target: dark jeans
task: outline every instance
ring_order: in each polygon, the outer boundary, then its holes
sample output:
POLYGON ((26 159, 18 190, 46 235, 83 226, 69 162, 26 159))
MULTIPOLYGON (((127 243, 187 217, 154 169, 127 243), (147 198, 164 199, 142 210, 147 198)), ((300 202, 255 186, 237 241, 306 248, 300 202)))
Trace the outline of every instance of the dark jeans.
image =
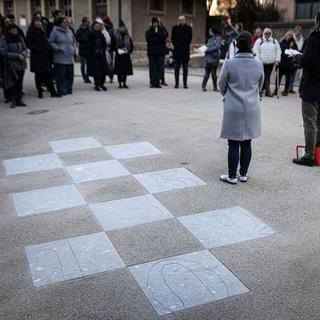
POLYGON ((17 71, 17 74, 18 78, 15 83, 16 84, 9 89, 9 90, 11 102, 16 103, 20 102, 22 98, 23 90, 23 80, 25 71, 24 70, 22 71, 17 71))
POLYGON ((60 64, 54 64, 55 75, 57 87, 57 90, 58 94, 62 94, 63 95, 72 93, 73 82, 74 72, 74 65, 72 64, 68 65, 60 64))
POLYGON ((213 86, 216 90, 217 86, 217 75, 216 70, 217 72, 217 66, 209 65, 205 67, 205 73, 202 84, 202 88, 205 88, 209 79, 210 75, 212 76, 213 84, 213 86))
POLYGON ((265 93, 270 93, 270 80, 274 65, 275 64, 265 64, 264 67, 264 73, 265 79, 264 77, 263 89, 267 92, 265 93))
POLYGON ((149 56, 149 71, 150 85, 157 86, 161 85, 160 84, 160 80, 162 72, 161 69, 163 64, 162 59, 163 61, 163 57, 161 56, 149 56))
POLYGON ((294 91, 294 86, 297 73, 297 69, 294 69, 291 74, 290 80, 289 91, 294 91))
POLYGON ((188 61, 178 60, 180 61, 175 61, 174 65, 175 73, 175 83, 178 87, 179 83, 180 71, 180 67, 182 64, 183 70, 183 84, 186 85, 187 85, 188 71, 188 61))
POLYGON ((51 93, 55 93, 56 91, 54 87, 51 73, 35 73, 35 83, 38 93, 42 92, 42 84, 43 84, 47 87, 50 92, 51 93))
POLYGON ((104 76, 100 77, 94 77, 94 83, 96 87, 100 87, 104 86, 106 78, 107 77, 104 76))
POLYGON ((160 78, 161 82, 165 83, 165 56, 162 56, 162 58, 160 68, 160 78))
POLYGON ((85 56, 80 56, 81 70, 81 74, 84 81, 88 80, 89 78, 88 74, 87 73, 87 57, 85 56))
POLYGON ((283 76, 285 76, 285 89, 284 91, 288 92, 289 90, 291 74, 292 74, 292 70, 288 69, 285 69, 279 68, 279 80, 276 79, 276 91, 278 91, 278 82, 280 86, 281 85, 281 81, 283 76))
POLYGON ((114 51, 110 51, 109 54, 110 54, 110 58, 111 60, 109 64, 108 62, 107 69, 107 74, 111 81, 112 79, 113 81, 114 73, 114 51))
POLYGON ((320 101, 313 101, 313 102, 302 100, 302 112, 304 125, 305 139, 306 144, 305 157, 312 160, 315 158, 315 151, 316 147, 320 146, 320 101))
POLYGON ((228 174, 230 178, 236 178, 238 166, 240 160, 240 175, 246 175, 249 167, 252 155, 251 142, 251 140, 239 141, 232 140, 228 140, 229 149, 228 154, 228 163, 229 169, 228 174))

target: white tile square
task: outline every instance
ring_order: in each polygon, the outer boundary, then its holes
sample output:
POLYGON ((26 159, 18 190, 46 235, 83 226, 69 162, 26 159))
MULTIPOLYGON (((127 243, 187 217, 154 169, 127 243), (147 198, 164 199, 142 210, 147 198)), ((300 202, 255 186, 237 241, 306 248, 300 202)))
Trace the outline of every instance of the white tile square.
POLYGON ((34 286, 37 287, 68 280, 82 277, 124 267, 125 265, 109 239, 104 232, 92 234, 73 238, 51 242, 25 247, 34 286))
POLYGON ((86 203, 82 196, 74 185, 65 185, 61 186, 53 187, 51 188, 41 189, 25 192, 11 194, 17 214, 20 217, 40 213, 59 210, 74 207, 85 205, 86 203))
POLYGON ((134 175, 135 178, 151 193, 158 193, 166 191, 170 191, 180 189, 205 185, 207 184, 197 177, 185 168, 178 168, 169 170, 153 172, 146 173, 134 175))
POLYGON ((119 229, 141 224, 172 218, 173 216, 162 204, 151 195, 144 195, 146 196, 141 196, 95 204, 89 206, 104 229, 105 230, 119 229))
POLYGON ((58 153, 71 152, 84 150, 103 147, 102 144, 92 137, 82 137, 84 138, 67 139, 54 141, 50 142, 50 145, 52 149, 55 153, 58 153))
POLYGON ((237 295, 249 292, 248 288, 241 282, 216 258, 208 250, 203 250, 170 258, 146 263, 139 265, 133 266, 129 268, 133 275, 157 313, 161 316, 192 307, 237 295))
POLYGON ((3 165, 5 169, 7 175, 14 175, 33 172, 49 170, 60 168, 63 166, 61 161, 56 154, 45 154, 43 155, 38 155, 27 157, 19 158, 4 160, 3 165))
POLYGON ((66 169, 72 179, 75 183, 79 183, 99 180, 108 179, 130 175, 130 172, 121 165, 118 161, 114 160, 107 161, 102 161, 83 164, 71 166, 67 166, 66 169))
POLYGON ((208 212, 180 217, 178 219, 206 248, 210 248, 222 246, 272 235, 274 232, 271 227, 268 226, 249 212, 241 207, 234 207, 231 208, 208 212))
POLYGON ((162 152, 153 146, 151 143, 147 142, 137 142, 139 143, 123 144, 119 145, 107 146, 104 148, 116 159, 128 159, 138 157, 142 157, 154 155, 161 154, 162 152))

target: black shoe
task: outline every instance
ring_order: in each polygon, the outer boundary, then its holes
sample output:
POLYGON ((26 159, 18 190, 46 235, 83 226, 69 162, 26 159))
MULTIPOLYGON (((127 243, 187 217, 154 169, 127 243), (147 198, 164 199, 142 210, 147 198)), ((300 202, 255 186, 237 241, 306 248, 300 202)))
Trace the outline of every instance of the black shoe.
POLYGON ((296 91, 292 90, 290 90, 289 93, 294 94, 296 94, 296 91))
POLYGON ((203 92, 206 92, 207 91, 206 87, 204 87, 202 88, 203 92))
POLYGON ((188 89, 188 86, 186 85, 184 85, 184 89, 188 89))
POLYGON ((107 91, 107 87, 105 86, 100 86, 100 87, 103 91, 107 91))
POLYGON ((11 109, 16 108, 16 104, 13 102, 12 101, 10 108, 13 108, 11 109))
POLYGON ((214 87, 214 92, 219 92, 219 89, 216 87, 214 87))
POLYGON ((179 89, 179 85, 176 84, 174 88, 177 89, 179 89))
POLYGON ((270 93, 272 92, 266 92, 265 97, 272 97, 274 96, 270 93))
POLYGON ((55 92, 51 92, 50 96, 52 97, 50 98, 61 98, 62 96, 62 95, 55 92))
POLYGON ((310 159, 308 159, 303 156, 304 157, 298 158, 296 158, 292 160, 294 164, 307 166, 312 167, 316 164, 315 163, 314 160, 310 159))
POLYGON ((11 101, 11 99, 7 99, 3 102, 6 103, 12 102, 11 101))
POLYGON ((43 99, 43 91, 39 91, 38 93, 38 97, 39 99, 43 99))
POLYGON ((91 80, 90 79, 86 79, 85 78, 84 83, 91 83, 91 80))
POLYGON ((272 95, 275 96, 279 95, 278 94, 278 91, 276 90, 275 90, 272 95))
POLYGON ((123 85, 123 88, 128 89, 129 89, 129 88, 125 82, 123 85))
POLYGON ((150 85, 149 88, 155 88, 155 86, 154 85, 150 85))
POLYGON ((16 104, 16 106, 21 107, 26 107, 27 106, 24 102, 20 100, 20 102, 19 100, 16 104))
POLYGON ((119 83, 119 84, 118 88, 121 89, 123 88, 122 83, 119 83))
POLYGON ((284 90, 286 91, 282 91, 281 94, 283 96, 288 96, 288 91, 284 90))
POLYGON ((165 81, 161 81, 161 86, 168 86, 168 85, 165 81))
POLYGON ((94 89, 96 91, 101 91, 101 88, 97 86, 95 86, 94 89))

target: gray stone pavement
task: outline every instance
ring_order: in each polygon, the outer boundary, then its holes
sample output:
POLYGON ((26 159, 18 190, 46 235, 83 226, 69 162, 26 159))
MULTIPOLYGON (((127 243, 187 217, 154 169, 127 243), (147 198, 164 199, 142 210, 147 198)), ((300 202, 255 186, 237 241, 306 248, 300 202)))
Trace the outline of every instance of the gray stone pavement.
POLYGON ((219 181, 219 174, 226 172, 226 142, 219 138, 222 110, 222 98, 218 93, 200 91, 200 77, 190 77, 190 90, 173 89, 173 77, 169 73, 167 80, 170 86, 162 89, 149 89, 146 70, 135 70, 135 76, 129 79, 130 90, 119 90, 115 84, 109 85, 109 92, 97 92, 76 77, 74 95, 56 99, 37 100, 31 74, 27 75, 25 88, 27 108, 10 109, 7 105, 1 104, 0 149, 0 320, 24 320, 115 319, 119 320, 246 319, 319 319, 319 297, 319 257, 320 169, 294 166, 291 162, 297 144, 303 144, 303 132, 299 98, 293 95, 283 98, 263 99, 263 137, 253 142, 254 154, 248 183, 235 186, 225 185, 219 181))

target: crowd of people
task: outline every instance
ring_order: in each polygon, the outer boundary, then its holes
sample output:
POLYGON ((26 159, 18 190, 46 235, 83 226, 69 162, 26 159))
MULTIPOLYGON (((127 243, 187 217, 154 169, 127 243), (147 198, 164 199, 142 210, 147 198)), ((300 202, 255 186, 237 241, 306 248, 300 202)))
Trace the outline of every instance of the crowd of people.
POLYGON ((44 97, 44 92, 47 90, 53 98, 60 98, 73 92, 74 69, 75 57, 79 54, 81 66, 81 72, 84 82, 91 83, 90 77, 94 78, 94 90, 99 91, 106 91, 106 77, 110 77, 110 82, 113 82, 114 75, 118 75, 119 88, 129 88, 127 84, 127 76, 132 75, 133 71, 131 56, 133 49, 133 42, 123 21, 119 22, 119 27, 115 29, 110 17, 97 18, 92 24, 87 16, 83 18, 81 26, 75 31, 67 18, 63 16, 61 11, 57 10, 53 12, 53 23, 39 13, 35 13, 25 35, 21 28, 16 24, 14 15, 6 16, 1 18, 0 41, 0 78, 4 93, 5 103, 11 103, 11 108, 27 106, 23 100, 23 80, 25 71, 27 67, 27 58, 30 57, 30 71, 35 74, 35 86, 40 99, 44 97))

